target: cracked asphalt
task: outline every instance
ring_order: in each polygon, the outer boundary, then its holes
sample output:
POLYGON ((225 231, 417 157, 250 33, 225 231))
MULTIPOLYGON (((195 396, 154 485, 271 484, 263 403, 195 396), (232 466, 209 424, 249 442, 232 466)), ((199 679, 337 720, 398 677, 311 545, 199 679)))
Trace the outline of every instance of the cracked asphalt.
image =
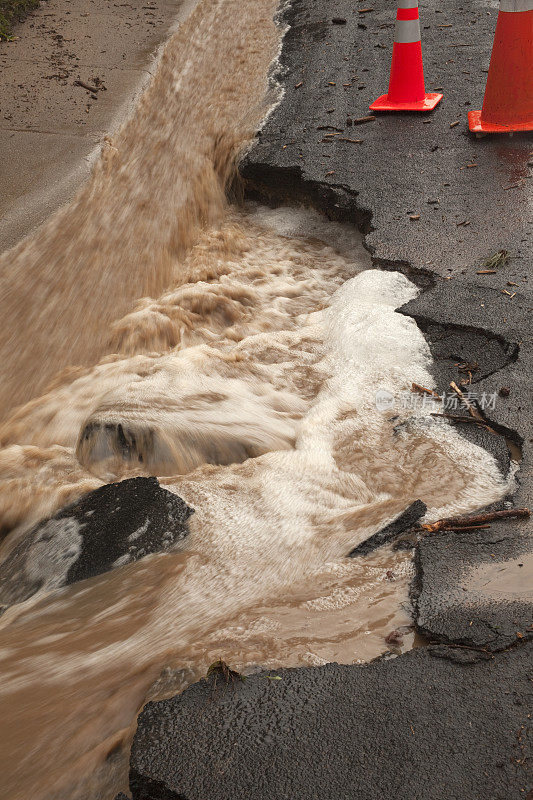
POLYGON ((481 107, 497 15, 497 3, 492 0, 447 3, 421 2, 420 11, 426 90, 442 88, 445 97, 432 114, 370 114, 368 105, 387 89, 395 16, 393 4, 380 0, 360 7, 349 0, 294 0, 284 17, 291 28, 286 32, 279 73, 285 92, 283 102, 270 117, 243 169, 244 176, 271 197, 295 194, 321 207, 327 214, 358 222, 367 231, 366 244, 378 266, 403 262, 412 269, 447 277, 467 275, 474 281, 485 260, 502 248, 513 254, 508 267, 483 277, 483 285, 503 289, 509 279, 526 287, 533 242, 533 206, 531 201, 533 170, 533 135, 477 139, 468 132, 467 112, 481 107), (370 115, 376 119, 362 125, 354 122, 370 115), (346 24, 333 24, 334 19, 346 20, 346 24))
MULTIPOLYGON (((489 449, 505 474, 512 458, 522 458, 515 493, 508 503, 531 506, 531 294, 527 280, 533 246, 533 135, 477 138, 468 132, 467 111, 482 101, 496 18, 495 2, 450 3, 445 10, 433 1, 419 4, 427 91, 443 87, 444 99, 432 114, 376 114, 372 121, 354 124, 369 115, 368 104, 387 87, 395 12, 382 0, 362 9, 344 0, 325 5, 319 0, 294 0, 284 17, 288 26, 277 75, 285 90, 283 100, 270 117, 241 168, 251 195, 276 203, 288 197, 321 208, 328 216, 358 223, 375 266, 403 271, 424 291, 400 310, 414 318, 427 338, 434 358, 433 372, 439 392, 449 390, 449 382, 464 379, 458 364, 473 363, 471 392, 497 398, 485 413, 500 436, 458 421, 462 434, 489 449), (508 252, 508 262, 485 273, 485 262, 501 249, 508 252)), ((468 553, 461 552, 460 536, 449 535, 443 555, 443 537, 428 538, 420 545, 419 556, 425 558, 427 579, 417 582, 417 608, 425 613, 419 630, 439 641, 469 641, 478 646, 502 646, 513 638, 508 624, 508 603, 499 596, 486 600, 463 590, 460 600, 470 611, 463 618, 450 602, 455 586, 450 565, 454 558, 466 575, 484 563, 494 565, 533 550, 530 520, 494 523, 490 534, 501 532, 505 546, 491 546, 487 539, 471 537, 468 553), (482 621, 483 614, 493 616, 496 605, 504 637, 495 645, 492 631, 482 621)), ((532 619, 531 595, 525 590, 511 604, 523 606, 514 636, 529 636, 532 619)))
MULTIPOLYGON (((444 100, 431 115, 379 114, 367 122, 368 104, 387 89, 395 10, 383 0, 361 6, 347 0, 294 0, 283 14, 288 26, 275 78, 283 84, 284 95, 240 167, 248 195, 273 205, 293 201, 316 207, 332 218, 350 221, 361 227, 375 267, 400 270, 418 284, 422 294, 399 310, 413 317, 428 340, 434 358, 433 373, 440 393, 464 377, 457 364, 472 363, 471 390, 497 398, 483 413, 491 430, 457 420, 461 433, 492 452, 504 474, 519 460, 515 489, 497 507, 532 506, 531 351, 531 294, 528 281, 533 249, 533 136, 474 138, 468 133, 467 110, 481 107, 497 13, 494 0, 452 1, 444 8, 432 0, 419 4, 427 91, 443 89, 444 100), (484 263, 500 250, 508 250, 508 262, 492 269, 484 263)), ((211 800, 403 798, 407 800, 508 800, 533 797, 533 771, 525 751, 531 746, 531 671, 533 540, 531 519, 493 522, 489 531, 439 533, 423 539, 415 550, 416 575, 411 590, 415 622, 425 648, 367 665, 282 670, 280 682, 258 674, 213 698, 205 682, 197 683, 180 696, 145 707, 132 750, 130 782, 134 800, 181 798, 211 800)))

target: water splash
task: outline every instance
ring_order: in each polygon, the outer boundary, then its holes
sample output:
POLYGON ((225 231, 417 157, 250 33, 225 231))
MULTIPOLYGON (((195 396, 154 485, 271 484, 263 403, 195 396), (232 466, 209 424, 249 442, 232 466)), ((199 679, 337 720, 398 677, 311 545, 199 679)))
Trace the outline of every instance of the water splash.
POLYGON ((8 336, 1 343, 4 421, 0 430, 0 523, 8 534, 3 552, 9 551, 33 522, 102 482, 136 474, 155 474, 196 509, 183 552, 148 559, 12 607, 0 619, 0 655, 3 741, 0 768, 10 800, 109 797, 125 778, 127 749, 136 714, 163 667, 171 667, 174 689, 202 674, 221 655, 235 666, 318 663, 335 657, 348 662, 371 658, 388 649, 383 637, 392 628, 409 625, 406 603, 410 556, 385 550, 362 561, 345 559, 346 553, 418 498, 426 502, 431 516, 474 509, 501 496, 506 487, 492 458, 423 410, 380 410, 374 402, 379 390, 397 399, 415 382, 431 387, 428 346, 414 322, 394 310, 418 292, 403 275, 374 271, 355 231, 307 211, 228 205, 225 196, 235 158, 266 110, 268 68, 279 47, 281 33, 272 22, 276 2, 259 0, 245 7, 237 0, 202 0, 188 22, 167 43, 153 81, 132 120, 106 146, 92 179, 73 202, 39 231, 1 259, 6 288, 0 303, 8 336))

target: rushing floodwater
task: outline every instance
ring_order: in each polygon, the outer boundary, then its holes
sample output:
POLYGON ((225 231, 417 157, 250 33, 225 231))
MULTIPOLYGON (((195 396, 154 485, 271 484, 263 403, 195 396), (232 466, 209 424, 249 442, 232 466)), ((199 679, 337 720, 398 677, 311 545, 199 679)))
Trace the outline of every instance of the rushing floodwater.
POLYGON ((0 619, 0 773, 8 800, 111 799, 127 775, 127 749, 138 711, 147 697, 178 689, 201 676, 219 656, 236 668, 367 660, 390 648, 383 639, 392 629, 410 624, 407 601, 410 556, 384 549, 363 560, 346 560, 347 552, 418 498, 428 505, 430 517, 472 510, 501 496, 505 488, 490 456, 432 418, 425 408, 403 409, 400 400, 413 381, 431 387, 428 347, 413 321, 394 311, 418 292, 402 274, 374 271, 356 233, 308 211, 227 204, 225 192, 234 175, 233 162, 276 97, 266 78, 283 34, 274 24, 275 0, 203 0, 162 52, 156 75, 131 121, 105 147, 90 183, 39 232, 2 257, 2 394, 0 523, 11 532, 3 545, 6 554, 33 522, 103 482, 135 474, 153 474, 195 508, 190 535, 179 553, 154 557, 8 609, 0 619), (379 389, 396 397, 395 409, 379 410, 374 400, 379 389))

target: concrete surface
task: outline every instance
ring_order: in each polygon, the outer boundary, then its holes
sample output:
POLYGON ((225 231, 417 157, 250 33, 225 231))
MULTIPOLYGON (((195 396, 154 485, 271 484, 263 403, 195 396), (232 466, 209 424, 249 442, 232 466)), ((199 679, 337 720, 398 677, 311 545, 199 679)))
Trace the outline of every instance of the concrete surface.
POLYGON ((132 109, 136 98, 150 77, 154 55, 172 26, 192 6, 192 0, 133 0, 124 4, 110 0, 48 0, 15 29, 16 40, 0 43, 0 67, 2 74, 0 95, 0 251, 8 248, 47 218, 56 208, 69 200, 89 173, 103 136, 117 127, 132 109), (91 92, 73 83, 77 80, 101 87, 98 92, 91 92))
POLYGON ((33 528, 0 566, 0 607, 23 601, 42 588, 56 588, 89 578, 155 553, 168 551, 189 534, 187 521, 193 511, 179 496, 162 488, 156 478, 138 477, 106 485, 89 493, 33 528))
POLYGON ((228 685, 200 681, 175 698, 147 705, 140 716, 132 748, 130 782, 133 800, 391 800, 518 800, 526 797, 532 778, 532 740, 528 734, 532 705, 531 660, 533 645, 526 645, 493 658, 466 649, 424 648, 391 660, 382 659, 365 666, 341 666, 337 664, 275 672, 282 679, 273 681, 265 672, 228 685))

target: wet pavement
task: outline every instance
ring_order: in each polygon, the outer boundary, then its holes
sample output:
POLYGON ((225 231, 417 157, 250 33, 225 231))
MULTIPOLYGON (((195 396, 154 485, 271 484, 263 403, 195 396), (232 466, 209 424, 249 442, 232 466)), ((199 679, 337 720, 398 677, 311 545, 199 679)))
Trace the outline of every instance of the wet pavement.
POLYGON ((319 0, 294 0, 286 15, 289 26, 281 58, 282 81, 286 92, 282 105, 271 116, 245 165, 244 175, 269 195, 299 195, 322 207, 329 214, 357 221, 367 229, 366 244, 378 265, 405 263, 411 268, 447 276, 463 276, 503 290, 508 279, 527 286, 528 265, 533 247, 532 203, 533 135, 477 139, 468 132, 467 113, 482 103, 497 13, 497 2, 448 3, 445 8, 434 2, 421 2, 420 9, 426 92, 442 88, 444 99, 431 114, 370 114, 368 105, 387 89, 395 15, 393 5, 382 0, 360 7, 346 0, 324 3, 319 0), (513 254, 509 267, 493 275, 475 276, 485 260, 502 248, 513 254), (376 118, 363 124, 355 123, 369 115, 376 118), (346 24, 334 24, 333 19, 346 20, 346 24))
MULTIPOLYGON (((337 218, 360 224, 376 267, 403 271, 425 291, 401 310, 419 322, 435 357, 433 372, 440 392, 464 376, 458 364, 473 363, 470 391, 497 397, 485 416, 495 432, 458 422, 465 434, 491 452, 505 473, 518 451, 523 455, 516 491, 502 504, 531 505, 531 429, 525 426, 530 402, 530 304, 527 277, 531 251, 531 137, 472 139, 467 132, 466 111, 480 106, 496 15, 496 4, 449 5, 445 13, 431 4, 421 6, 427 89, 443 88, 445 99, 431 116, 393 115, 358 123, 387 84, 394 14, 383 0, 363 9, 345 1, 295 0, 286 15, 290 27, 284 42, 279 73, 286 92, 241 168, 250 195, 275 203, 302 200, 337 218), (480 276, 485 260, 501 249, 509 250, 509 263, 480 276)), ((532 607, 526 575, 531 574, 531 522, 513 520, 491 524, 490 531, 435 534, 422 540, 416 551, 417 574, 412 589, 418 631, 439 645, 361 666, 285 670, 279 681, 260 674, 215 690, 201 681, 179 697, 146 709, 133 747, 131 782, 134 798, 243 798, 380 797, 480 799, 526 797, 530 772, 525 734, 531 708, 529 670, 532 607)), ((48 214, 60 196, 44 205, 32 177, 22 194, 8 198, 15 214, 19 202, 27 211, 17 236, 48 214)), ((1 136, 35 136, 48 111, 37 104, 34 127, 23 117, 2 120, 1 136)), ((104 90, 88 103, 87 90, 80 86, 77 111, 93 122, 92 137, 106 120, 90 114, 101 108, 104 90)), ((90 78, 110 82, 96 61, 79 59, 66 85, 86 66, 90 78)), ((36 173, 43 162, 42 185, 50 184, 52 156, 36 151, 36 173)), ((89 153, 92 146, 85 132, 71 136, 79 159, 78 138, 89 153)), ((67 129, 52 134, 54 142, 68 138, 67 129)), ((16 170, 16 146, 6 168, 16 170)), ((139 69, 129 63, 124 73, 139 69)), ((45 148, 47 132, 39 134, 45 148)))
MULTIPOLYGON (((461 434, 478 443, 494 455, 501 469, 505 469, 506 440, 514 457, 522 457, 514 488, 504 506, 532 507, 532 438, 530 405, 532 364, 530 343, 531 304, 526 296, 517 294, 510 309, 506 296, 494 289, 453 280, 442 281, 400 309, 416 320, 428 339, 434 360, 433 369, 439 392, 445 392, 450 379, 459 382, 458 361, 477 365, 468 390, 494 432, 469 424, 458 423, 461 434)), ((499 650, 532 635, 533 599, 526 585, 516 585, 515 573, 507 567, 509 560, 524 558, 524 571, 531 587, 532 564, 525 556, 533 551, 531 519, 492 522, 490 529, 465 533, 445 533, 426 539, 418 546, 417 621, 422 632, 432 638, 499 650), (489 567, 484 592, 480 593, 472 583, 471 576, 489 567), (497 592, 490 591, 493 580, 500 584, 497 592), (508 576, 504 586, 500 585, 503 576, 508 576)))
MULTIPOLYGON (((502 436, 458 422, 462 433, 492 452, 504 473, 510 461, 505 436, 523 450, 517 490, 508 504, 531 505, 530 351, 532 302, 527 280, 533 245, 533 135, 476 138, 468 133, 467 112, 482 100, 497 13, 495 3, 450 4, 445 11, 428 2, 420 5, 426 91, 442 88, 445 98, 432 114, 376 114, 372 121, 355 124, 369 114, 367 105, 387 87, 394 14, 384 1, 362 10, 340 0, 327 6, 314 0, 295 0, 286 14, 290 28, 284 40, 279 73, 286 92, 283 101, 270 118, 242 167, 250 192, 275 202, 281 194, 321 207, 328 215, 357 222, 366 233, 365 243, 376 266, 403 271, 425 291, 400 310, 416 320, 428 340, 434 360, 432 368, 439 392, 449 392, 449 382, 465 379, 464 364, 471 365, 469 392, 502 436), (508 250, 509 261, 492 269, 493 274, 478 275, 488 258, 501 250, 508 250)), ((531 601, 514 595, 510 608, 502 597, 486 607, 464 587, 452 604, 460 574, 447 566, 456 562, 465 572, 488 561, 493 564, 532 549, 530 520, 493 523, 489 535, 472 536, 465 553, 461 535, 450 534, 425 540, 419 549, 427 570, 419 578, 420 627, 426 635, 449 641, 475 641, 479 647, 499 640, 489 621, 495 613, 506 633, 502 640, 509 643, 513 626, 521 636, 533 620, 531 601), (480 617, 476 625, 488 633, 473 632, 472 617, 480 617)), ((458 414, 468 415, 459 402, 458 414)))
POLYGON ((3 79, 0 89, 0 146, 3 156, 0 162, 0 251, 12 246, 24 235, 48 218, 55 209, 69 200, 87 177, 98 154, 104 135, 113 132, 129 114, 150 77, 157 47, 166 37, 178 14, 186 14, 193 0, 138 0, 120 5, 120 14, 113 0, 71 0, 67 5, 61 0, 47 0, 14 30, 15 41, 0 43, 0 64, 3 79), (78 79, 89 88, 75 84, 78 79))
MULTIPOLYGON (((400 310, 418 321, 435 359, 432 370, 440 393, 450 392, 449 381, 469 380, 465 387, 488 427, 456 421, 463 435, 490 451, 505 474, 520 462, 515 485, 498 507, 531 506, 531 302, 527 276, 533 250, 532 135, 475 139, 467 131, 467 111, 481 105, 497 13, 497 3, 448 4, 446 11, 426 2, 420 7, 427 90, 443 90, 445 99, 432 115, 377 115, 367 123, 368 104, 387 89, 394 11, 382 0, 362 9, 346 1, 295 0, 285 14, 289 25, 276 74, 286 91, 241 167, 249 195, 275 204, 290 199, 319 208, 332 218, 352 221, 361 227, 375 266, 404 271, 424 292, 400 310), (485 274, 487 258, 507 249, 510 260, 485 274)), ((262 674, 214 691, 202 681, 174 699, 147 707, 141 718, 131 757, 132 797, 197 798, 365 797, 503 799, 526 797, 533 781, 524 735, 531 715, 531 689, 524 679, 530 663, 533 610, 531 587, 533 541, 530 519, 494 521, 488 529, 430 534, 416 546, 416 575, 411 589, 417 629, 433 646, 369 665, 283 671, 280 682, 262 674)), ((469 416, 459 403, 457 416, 469 416)))
POLYGON ((364 666, 326 665, 322 667, 263 673, 232 682, 200 681, 176 697, 144 707, 132 749, 130 783, 134 800, 276 800, 283 798, 353 800, 357 798, 396 798, 400 800, 513 800, 525 797, 530 779, 531 738, 527 736, 532 698, 530 674, 532 644, 494 657, 458 648, 433 647, 415 650, 393 660, 380 659, 364 666))

